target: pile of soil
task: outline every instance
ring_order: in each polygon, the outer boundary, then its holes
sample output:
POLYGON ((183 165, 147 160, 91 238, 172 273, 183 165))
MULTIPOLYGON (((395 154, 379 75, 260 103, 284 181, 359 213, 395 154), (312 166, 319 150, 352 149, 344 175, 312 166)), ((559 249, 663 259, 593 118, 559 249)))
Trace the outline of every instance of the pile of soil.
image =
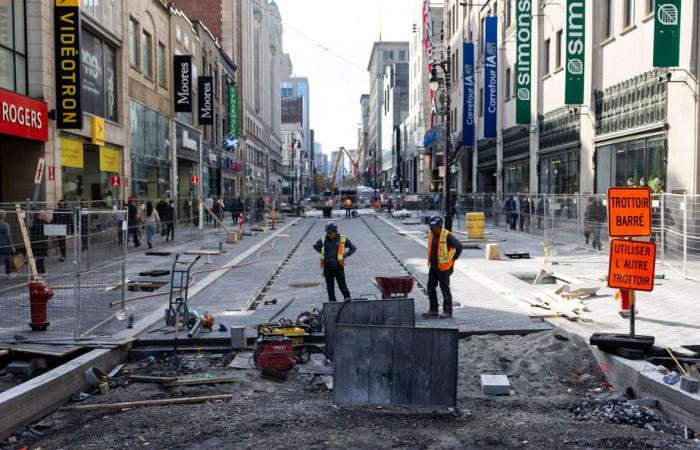
POLYGON ((18 441, 6 448, 18 449, 27 444, 32 449, 117 449, 126 448, 209 449, 248 448, 252 449, 399 448, 556 448, 579 449, 628 448, 700 448, 676 435, 602 420, 595 414, 581 414, 582 399, 588 401, 592 409, 623 397, 600 386, 602 378, 587 348, 575 339, 565 340, 551 332, 523 337, 482 336, 461 340, 459 346, 458 407, 463 414, 457 416, 447 411, 428 408, 349 406, 336 407, 331 404, 331 392, 319 376, 291 372, 286 382, 280 383, 262 379, 256 370, 237 370, 226 366, 232 355, 201 355, 173 360, 153 360, 130 364, 106 395, 95 394, 81 403, 105 403, 162 398, 233 394, 232 400, 193 405, 163 406, 125 410, 75 413, 57 412, 15 435, 18 441), (194 376, 233 377, 234 383, 202 386, 183 386, 168 389, 156 384, 130 382, 127 376, 131 374, 170 374, 194 376), (485 396, 480 391, 479 376, 482 372, 505 373, 512 380, 514 395, 502 397, 485 396))
POLYGON ((459 373, 467 377, 467 383, 460 383, 460 394, 481 393, 480 374, 503 374, 507 375, 512 388, 516 394, 537 395, 546 395, 569 394, 568 389, 580 391, 595 387, 604 381, 604 377, 585 341, 576 335, 565 335, 557 331, 548 331, 522 336, 501 336, 492 334, 470 337, 460 341, 459 364, 459 373))

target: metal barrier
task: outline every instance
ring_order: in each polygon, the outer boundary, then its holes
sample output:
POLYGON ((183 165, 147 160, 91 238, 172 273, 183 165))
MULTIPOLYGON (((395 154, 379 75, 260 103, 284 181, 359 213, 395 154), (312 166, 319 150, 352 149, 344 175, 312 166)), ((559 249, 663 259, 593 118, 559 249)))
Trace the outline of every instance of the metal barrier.
POLYGON ((0 213, 0 266, 4 271, 0 278, 0 337, 10 337, 17 333, 30 330, 29 324, 37 320, 32 314, 28 283, 35 278, 30 269, 29 247, 32 251, 38 277, 45 282, 53 292, 53 297, 48 301, 46 313, 49 324, 45 334, 79 337, 88 334, 115 314, 119 308, 109 307, 112 302, 123 302, 125 293, 126 235, 126 210, 103 210, 75 209, 18 211, 13 209, 0 213))
MULTIPOLYGON (((607 195, 603 194, 574 194, 568 195, 511 193, 513 194, 478 193, 458 196, 455 205, 454 228, 461 231, 466 231, 465 214, 471 212, 483 212, 488 226, 526 234, 549 243, 575 246, 579 248, 589 247, 606 251, 609 247, 607 195)), ((649 240, 657 243, 657 262, 674 270, 686 278, 700 281, 700 196, 695 195, 662 193, 652 195, 652 234, 649 240)), ((443 209, 418 209, 418 214, 440 213, 443 209)), ((428 203, 424 199, 419 205, 428 203)))

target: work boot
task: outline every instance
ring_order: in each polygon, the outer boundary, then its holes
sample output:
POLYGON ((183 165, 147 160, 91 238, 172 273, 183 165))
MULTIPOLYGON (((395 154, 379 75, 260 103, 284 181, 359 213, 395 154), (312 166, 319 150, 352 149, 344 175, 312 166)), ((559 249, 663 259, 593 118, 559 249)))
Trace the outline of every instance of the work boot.
POLYGON ((425 318, 438 318, 439 316, 439 315, 438 311, 429 310, 428 312, 422 314, 422 317, 425 318))
POLYGON ((444 312, 444 313, 439 315, 439 319, 452 319, 452 313, 444 312))

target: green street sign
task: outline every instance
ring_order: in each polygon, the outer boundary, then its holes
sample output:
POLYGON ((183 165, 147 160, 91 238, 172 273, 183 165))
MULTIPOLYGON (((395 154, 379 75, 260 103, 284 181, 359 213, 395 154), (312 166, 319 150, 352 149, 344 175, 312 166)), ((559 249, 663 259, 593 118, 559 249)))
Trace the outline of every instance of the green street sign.
POLYGON ((239 136, 238 129, 238 93, 236 85, 229 85, 228 88, 229 121, 229 133, 237 137, 239 136))
POLYGON ((516 22, 517 26, 516 37, 516 118, 516 123, 520 125, 529 125, 531 121, 531 42, 532 34, 531 30, 532 18, 531 12, 532 4, 530 0, 521 0, 516 2, 516 22))
POLYGON ((655 4, 654 29, 654 40, 653 63, 653 67, 675 67, 679 65, 681 5, 681 0, 656 0, 655 4))
POLYGON ((586 9, 585 0, 567 0, 566 13, 566 71, 565 94, 565 104, 570 105, 584 104, 585 43, 585 11, 586 9))

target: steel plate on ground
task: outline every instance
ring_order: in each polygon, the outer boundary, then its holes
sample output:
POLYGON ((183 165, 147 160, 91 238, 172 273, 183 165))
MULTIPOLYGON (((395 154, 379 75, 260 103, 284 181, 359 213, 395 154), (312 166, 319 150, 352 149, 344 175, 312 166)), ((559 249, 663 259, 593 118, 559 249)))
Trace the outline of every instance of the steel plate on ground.
POLYGON ((458 354, 458 329, 348 325, 338 324, 336 332, 334 371, 333 404, 394 405, 456 407, 458 354))
POLYGON ((341 315, 338 323, 364 325, 386 325, 391 318, 392 325, 415 326, 415 311, 413 298, 398 298, 394 299, 363 301, 335 302, 328 302, 323 304, 323 315, 326 350, 333 357, 336 321, 339 311, 341 315))

